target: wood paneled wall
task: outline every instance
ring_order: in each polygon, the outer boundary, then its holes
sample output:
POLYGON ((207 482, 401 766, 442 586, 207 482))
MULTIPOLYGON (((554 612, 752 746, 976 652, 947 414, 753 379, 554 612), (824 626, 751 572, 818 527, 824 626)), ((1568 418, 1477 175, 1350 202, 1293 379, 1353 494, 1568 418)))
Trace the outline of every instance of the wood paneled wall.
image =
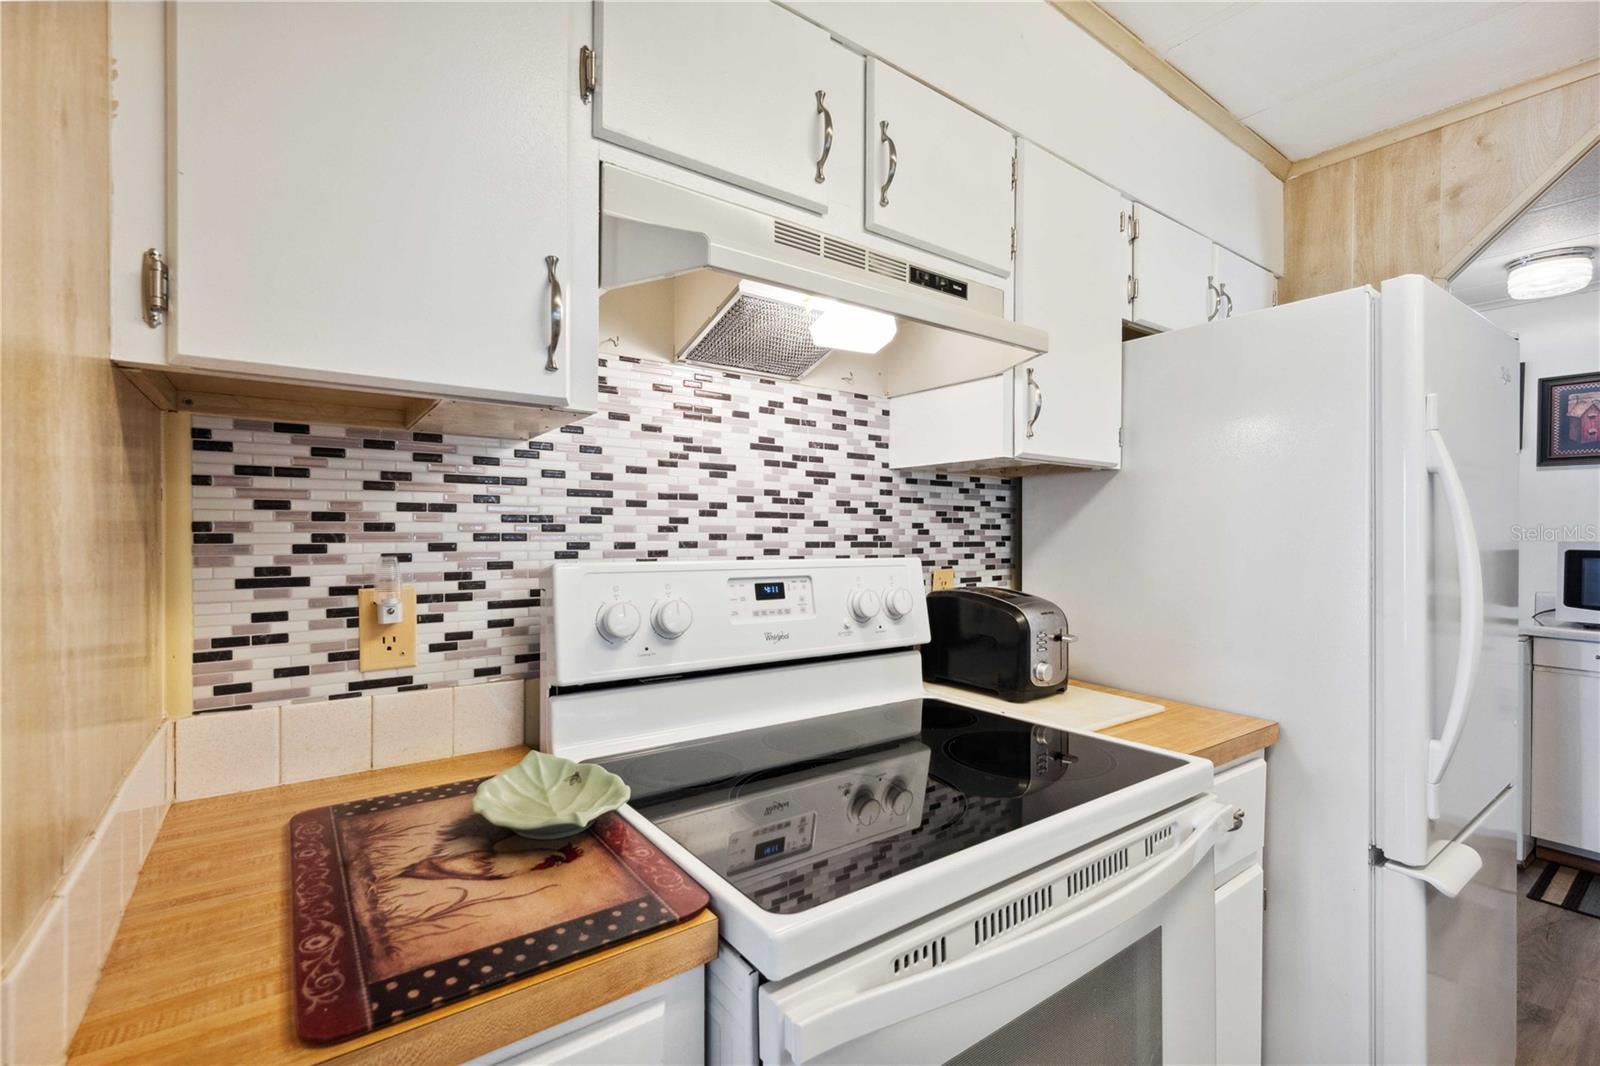
POLYGON ((9 958, 160 721, 160 415, 108 364, 109 104, 107 16, 105 3, 5 3, 0 10, 0 289, 0 659, 0 957, 9 958))
POLYGON ((1412 272, 1435 278, 1456 267, 1526 200, 1556 176, 1552 169, 1596 136, 1600 115, 1600 77, 1590 77, 1294 177, 1285 182, 1286 273, 1280 285, 1281 302, 1315 296, 1412 272))

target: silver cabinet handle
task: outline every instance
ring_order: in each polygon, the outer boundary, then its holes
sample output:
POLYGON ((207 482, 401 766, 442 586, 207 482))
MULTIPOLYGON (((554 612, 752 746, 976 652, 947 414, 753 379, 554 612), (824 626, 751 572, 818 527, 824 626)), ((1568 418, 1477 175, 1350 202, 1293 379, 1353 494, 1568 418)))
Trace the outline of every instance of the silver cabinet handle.
POLYGON ((1035 371, 1031 367, 1026 370, 1027 385, 1032 399, 1032 410, 1026 424, 1026 437, 1031 438, 1035 435, 1035 424, 1043 410, 1043 397, 1042 388, 1035 379, 1035 371))
POLYGON ((886 179, 881 187, 879 207, 887 207, 889 203, 888 192, 895 179, 897 168, 897 154, 895 142, 888 134, 889 122, 884 120, 880 122, 880 142, 888 145, 888 167, 886 179))
POLYGON ((1214 321, 1222 307, 1222 291, 1216 284, 1213 276, 1208 276, 1207 283, 1208 301, 1210 305, 1206 321, 1214 321))
POLYGON ((1242 828, 1247 814, 1243 808, 1234 807, 1231 813, 1231 823, 1226 831, 1231 833, 1238 831, 1242 828))
POLYGON ((548 372, 558 370, 556 355, 559 348, 564 317, 564 301, 562 288, 557 276, 556 270, 559 260, 557 256, 547 256, 545 260, 547 266, 550 291, 550 338, 547 350, 547 361, 544 369, 548 372))
POLYGON ((1231 295, 1227 292, 1225 283, 1221 283, 1218 290, 1220 298, 1226 302, 1226 310, 1223 315, 1224 318, 1231 318, 1233 310, 1233 301, 1231 295))
POLYGON ((822 116, 824 122, 823 139, 823 145, 816 163, 815 182, 820 184, 825 182, 824 168, 830 155, 834 137, 834 126, 831 113, 825 105, 825 93, 822 89, 815 92, 817 114, 822 116))

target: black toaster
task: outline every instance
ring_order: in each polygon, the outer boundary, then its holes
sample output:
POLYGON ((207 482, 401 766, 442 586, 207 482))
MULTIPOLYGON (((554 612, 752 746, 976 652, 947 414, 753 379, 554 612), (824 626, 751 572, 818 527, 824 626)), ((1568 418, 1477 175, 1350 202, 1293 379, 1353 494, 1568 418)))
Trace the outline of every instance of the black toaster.
POLYGON ((1017 703, 1061 692, 1067 687, 1069 634, 1065 614, 1059 607, 1044 598, 997 587, 973 587, 932 592, 926 597, 931 637, 921 652, 924 679, 984 691, 1017 703))

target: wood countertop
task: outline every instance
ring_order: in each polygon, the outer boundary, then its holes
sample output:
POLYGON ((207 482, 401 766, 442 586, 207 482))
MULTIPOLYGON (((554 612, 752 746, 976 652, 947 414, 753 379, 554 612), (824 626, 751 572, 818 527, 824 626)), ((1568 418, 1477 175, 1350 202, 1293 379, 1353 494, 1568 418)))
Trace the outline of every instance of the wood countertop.
POLYGON ((1208 708, 1131 691, 1073 681, 1072 684, 1127 697, 1162 704, 1164 711, 1099 730, 1103 734, 1177 752, 1206 758, 1220 766, 1263 750, 1278 742, 1280 726, 1274 721, 1208 708))
POLYGON ((518 761, 526 749, 514 748, 172 805, 140 876, 84 1019, 69 1050, 72 1063, 306 1063, 319 1062, 413 1064, 465 1061, 710 961, 718 948, 717 920, 708 909, 696 917, 371 1033, 328 1045, 303 1044, 295 1034, 290 966, 288 820, 302 810, 371 796, 493 774, 518 761))

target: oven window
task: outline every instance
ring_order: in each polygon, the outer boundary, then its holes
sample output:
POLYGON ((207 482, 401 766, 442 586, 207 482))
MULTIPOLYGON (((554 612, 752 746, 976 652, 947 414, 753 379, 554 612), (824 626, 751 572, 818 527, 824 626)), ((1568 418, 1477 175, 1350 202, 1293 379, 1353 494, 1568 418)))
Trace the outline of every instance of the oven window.
POLYGON ((949 1061, 954 1066, 1007 1066, 1011 1064, 1056 1064, 1071 1066, 1109 1063, 1154 1064, 1162 1063, 1161 966, 1161 928, 1157 928, 1107 961, 949 1061))

